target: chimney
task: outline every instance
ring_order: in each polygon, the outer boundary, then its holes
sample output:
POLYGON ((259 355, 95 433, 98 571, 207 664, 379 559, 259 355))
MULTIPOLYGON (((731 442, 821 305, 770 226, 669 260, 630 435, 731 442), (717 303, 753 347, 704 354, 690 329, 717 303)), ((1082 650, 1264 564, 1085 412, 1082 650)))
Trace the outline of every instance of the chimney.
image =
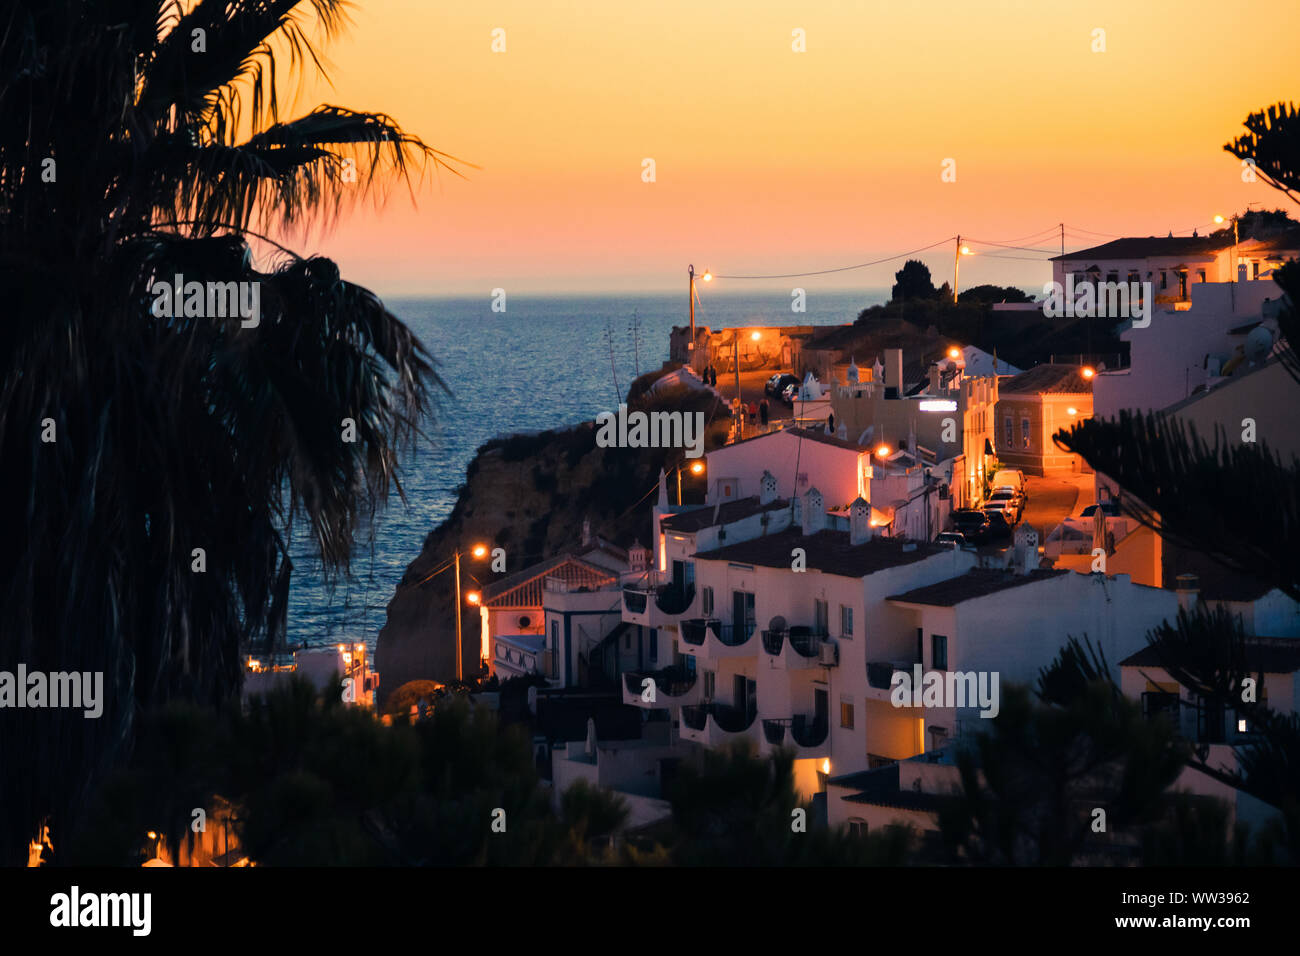
POLYGON ((903 354, 902 349, 885 349, 884 354, 884 377, 886 388, 895 388, 897 397, 902 397, 903 393, 902 371, 903 367, 903 354))
POLYGON ((1015 532, 1014 547, 1014 569, 1018 574, 1027 575, 1037 569, 1039 564, 1038 543, 1038 532, 1031 526, 1022 524, 1015 532))
POLYGON ((1198 575, 1187 573, 1176 576, 1176 592, 1180 609, 1190 613, 1194 612, 1198 603, 1199 587, 1198 575))
POLYGON ((873 532, 870 523, 870 504, 859 495, 850 505, 850 544, 856 546, 864 543, 872 538, 873 532))
POLYGON ((760 480, 760 503, 766 505, 776 500, 778 496, 777 491, 777 479, 770 471, 765 469, 760 480))
POLYGON ((808 536, 823 530, 825 522, 824 499, 819 490, 814 486, 804 496, 801 512, 801 523, 803 536, 808 536))

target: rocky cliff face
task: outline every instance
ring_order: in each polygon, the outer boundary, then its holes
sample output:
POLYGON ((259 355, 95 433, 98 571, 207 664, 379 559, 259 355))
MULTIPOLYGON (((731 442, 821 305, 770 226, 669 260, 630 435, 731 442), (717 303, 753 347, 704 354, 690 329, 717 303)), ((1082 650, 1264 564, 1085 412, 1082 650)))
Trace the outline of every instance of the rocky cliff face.
MULTIPOLYGON (((381 676, 381 701, 410 679, 450 680, 455 676, 454 574, 451 570, 430 576, 451 558, 458 546, 466 554, 476 542, 506 550, 506 572, 493 574, 488 563, 461 556, 462 590, 468 591, 579 545, 584 520, 589 520, 592 533, 627 547, 636 539, 650 545, 649 511, 655 500, 659 470, 672 471, 683 457, 677 449, 598 448, 594 425, 589 422, 569 429, 497 439, 481 447, 467 469, 467 478, 451 515, 427 536, 421 552, 409 566, 389 606, 387 620, 377 640, 376 667, 381 676)), ((709 393, 679 389, 650 397, 633 397, 632 405, 647 410, 702 411, 711 424, 706 447, 716 447, 728 428, 727 409, 709 393)), ((478 608, 466 606, 462 613, 464 674, 476 674, 481 656, 478 608)), ((703 501, 705 480, 683 475, 685 501, 703 501)), ((636 382, 629 394, 638 395, 636 382)))

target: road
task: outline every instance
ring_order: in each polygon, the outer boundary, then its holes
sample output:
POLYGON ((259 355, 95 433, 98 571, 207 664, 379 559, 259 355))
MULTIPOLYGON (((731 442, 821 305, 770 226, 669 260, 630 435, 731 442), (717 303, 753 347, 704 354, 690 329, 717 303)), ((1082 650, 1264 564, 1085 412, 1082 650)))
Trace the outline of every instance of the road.
MULTIPOLYGON (((1022 517, 1022 523, 1026 523, 1038 530, 1040 546, 1044 543, 1049 533, 1066 517, 1076 512, 1080 493, 1081 478, 1076 476, 1062 478, 1026 476, 1028 501, 1022 517)), ((1086 481, 1091 482, 1091 476, 1087 476, 1086 481)))

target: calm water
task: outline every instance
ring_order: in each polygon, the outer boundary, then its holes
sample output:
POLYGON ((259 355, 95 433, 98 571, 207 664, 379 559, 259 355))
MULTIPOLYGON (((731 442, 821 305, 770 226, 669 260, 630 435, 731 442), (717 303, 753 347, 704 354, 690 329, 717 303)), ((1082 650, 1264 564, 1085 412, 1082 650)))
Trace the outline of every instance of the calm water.
MULTIPOLYGON (((390 599, 407 565, 419 554, 425 536, 450 514, 467 465, 480 445, 498 435, 572 425, 614 408, 637 373, 659 368, 667 358, 670 326, 688 323, 683 295, 631 293, 611 296, 509 298, 507 313, 492 313, 489 299, 389 299, 388 306, 408 323, 440 363, 440 373, 451 390, 426 428, 428 437, 404 460, 402 476, 408 503, 394 498, 369 535, 363 532, 354 557, 353 578, 329 588, 322 579, 320 565, 303 539, 296 540, 288 626, 289 643, 317 644, 362 639, 373 648, 390 599), (639 333, 632 334, 634 309, 639 333)), ((806 314, 791 314, 789 288, 758 294, 708 294, 697 309, 696 324, 719 328, 749 324, 842 324, 853 320, 861 308, 887 300, 888 290, 808 292, 806 314)))

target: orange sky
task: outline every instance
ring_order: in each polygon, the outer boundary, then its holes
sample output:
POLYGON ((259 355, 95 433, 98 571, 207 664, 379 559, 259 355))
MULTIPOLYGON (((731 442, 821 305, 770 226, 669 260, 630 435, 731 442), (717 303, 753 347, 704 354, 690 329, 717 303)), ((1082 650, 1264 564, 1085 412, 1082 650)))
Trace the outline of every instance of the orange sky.
MULTIPOLYGON (((722 273, 783 273, 842 266, 917 248, 958 233, 1000 242, 1064 223, 1098 233, 1140 235, 1184 232, 1254 201, 1286 207, 1285 198, 1264 184, 1242 184, 1238 161, 1222 150, 1248 112, 1300 93, 1294 43, 1300 24, 1298 5, 1188 0, 908 2, 551 2, 438 3, 427 0, 360 0, 347 34, 326 49, 334 88, 309 83, 296 102, 300 113, 321 102, 389 113, 431 144, 483 167, 426 183, 414 209, 402 190, 380 211, 360 205, 328 234, 294 246, 335 256, 347 276, 386 294, 484 294, 496 286, 519 292, 678 289, 688 262, 722 273), (956 159, 957 182, 940 182, 941 161, 956 159), (495 26, 506 29, 506 53, 490 50, 495 26), (656 160, 656 183, 641 182, 644 157, 656 160), (1106 52, 1092 53, 1092 29, 1105 29, 1106 52), (805 30, 807 53, 792 52, 793 29, 805 30)), ((962 263, 962 287, 989 281, 1039 286, 1050 274, 1046 262, 992 257, 1035 253, 978 246, 962 263)), ((902 261, 798 284, 813 287, 888 285, 902 261)), ((951 279, 951 245, 924 255, 937 283, 951 279)))

